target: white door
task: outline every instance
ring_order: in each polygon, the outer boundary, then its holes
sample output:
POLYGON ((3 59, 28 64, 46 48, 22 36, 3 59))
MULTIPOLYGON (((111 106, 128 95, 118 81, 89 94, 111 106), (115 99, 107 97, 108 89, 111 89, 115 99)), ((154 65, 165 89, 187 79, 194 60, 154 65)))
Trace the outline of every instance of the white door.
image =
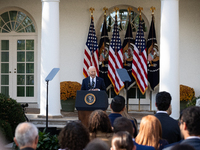
POLYGON ((1 37, 0 39, 1 55, 1 61, 0 59, 1 65, 0 67, 1 73, 0 79, 1 83, 0 90, 2 94, 8 95, 12 98, 17 100, 19 102, 37 102, 36 97, 36 63, 35 65, 36 59, 36 39, 33 35, 33 37, 19 36, 14 36, 10 37, 6 38, 8 39, 1 37))

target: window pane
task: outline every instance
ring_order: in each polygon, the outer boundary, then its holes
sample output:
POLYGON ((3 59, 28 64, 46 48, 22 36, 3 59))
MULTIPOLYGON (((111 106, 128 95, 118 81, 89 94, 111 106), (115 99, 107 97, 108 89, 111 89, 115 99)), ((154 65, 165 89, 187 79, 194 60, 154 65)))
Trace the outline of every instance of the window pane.
POLYGON ((26 87, 26 96, 29 97, 34 97, 34 87, 26 87))
POLYGON ((9 21, 8 12, 6 12, 1 15, 1 16, 4 21, 7 22, 9 21))
POLYGON ((16 31, 18 32, 23 31, 23 26, 21 24, 17 29, 16 31))
POLYGON ((4 23, 0 17, 0 26, 1 28, 4 24, 4 23))
POLYGON ((16 32, 25 32, 25 30, 23 29, 20 30, 16 32))
POLYGON ((9 50, 9 40, 1 40, 1 50, 9 50))
POLYGON ((12 30, 10 22, 7 23, 8 29, 10 32, 11 28, 12 30))
POLYGON ((17 73, 25 73, 25 63, 17 63, 17 73))
POLYGON ((141 97, 139 98, 144 99, 146 98, 146 92, 144 95, 139 91, 141 90, 137 89, 137 98, 141 97))
POLYGON ((25 85, 25 75, 17 75, 17 85, 25 85))
POLYGON ((17 52, 17 62, 25 62, 25 52, 17 52))
POLYGON ((24 19, 26 15, 24 13, 20 12, 18 12, 17 21, 20 22, 24 19))
POLYGON ((1 52, 1 62, 9 62, 9 52, 1 52))
POLYGON ((9 85, 9 75, 1 75, 1 85, 9 85))
POLYGON ((27 75, 26 78, 26 85, 34 85, 34 75, 27 75))
POLYGON ((10 31, 10 30, 7 25, 8 25, 8 24, 4 26, 3 25, 3 29, 7 30, 5 31, 10 31))
POLYGON ((26 73, 34 73, 34 63, 27 63, 26 66, 26 73))
POLYGON ((14 27, 15 23, 13 20, 11 23, 12 27, 12 30, 15 30, 15 25, 14 27))
POLYGON ((15 22, 16 19, 17 11, 9 11, 11 21, 14 20, 15 22))
POLYGON ((27 52, 26 55, 26 61, 29 62, 34 62, 34 52, 27 52))
POLYGON ((35 28, 33 24, 31 25, 29 25, 29 26, 25 28, 26 32, 35 32, 35 28))
POLYGON ((15 28, 16 30, 19 25, 18 21, 17 23, 16 21, 15 28))
POLYGON ((7 86, 1 86, 1 93, 2 93, 7 96, 9 96, 9 87, 7 86))
POLYGON ((17 50, 25 50, 25 40, 18 40, 17 43, 17 50))
POLYGON ((136 98, 136 88, 130 88, 128 91, 128 98, 136 98))
POLYGON ((17 96, 20 97, 24 97, 25 95, 25 87, 23 86, 24 87, 18 86, 17 89, 17 96))
POLYGON ((22 23, 24 26, 27 26, 31 24, 32 22, 32 20, 27 16, 22 23))
POLYGON ((9 73, 9 63, 1 63, 1 73, 9 73))
POLYGON ((3 29, 2 28, 2 33, 8 33, 8 31, 3 29))
POLYGON ((34 50, 34 40, 26 40, 26 50, 34 50))

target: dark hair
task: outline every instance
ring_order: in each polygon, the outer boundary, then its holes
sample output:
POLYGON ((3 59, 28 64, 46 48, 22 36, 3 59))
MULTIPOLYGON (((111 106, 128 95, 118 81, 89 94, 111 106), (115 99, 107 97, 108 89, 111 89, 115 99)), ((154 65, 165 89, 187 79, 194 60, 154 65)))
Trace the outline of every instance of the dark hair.
POLYGON ((125 100, 123 96, 118 95, 116 96, 112 99, 111 105, 111 109, 115 112, 119 112, 122 111, 125 106, 125 100))
POLYGON ((156 103, 158 110, 165 111, 168 109, 171 103, 171 98, 172 100, 170 93, 169 93, 165 91, 157 93, 156 98, 156 103))
POLYGON ((58 136, 60 146, 62 149, 79 150, 84 149, 87 144, 88 144, 90 139, 89 138, 89 133, 86 127, 79 122, 74 121, 70 121, 62 130, 59 135, 59 138, 58 136))
POLYGON ((112 128, 109 117, 108 116, 103 110, 96 110, 94 111, 90 114, 88 126, 89 132, 96 133, 98 131, 104 132, 106 133, 110 133, 112 132, 112 128))
POLYGON ((180 144, 182 145, 178 144, 174 146, 173 146, 171 150, 195 150, 193 147, 187 144, 180 144))
POLYGON ((116 118, 113 124, 114 132, 116 133, 120 131, 127 131, 132 137, 134 133, 133 132, 133 126, 132 122, 128 119, 124 117, 119 117, 117 118, 116 118))
POLYGON ((200 123, 200 107, 196 106, 191 106, 193 107, 189 107, 183 110, 181 118, 182 121, 186 123, 187 129, 188 131, 190 136, 194 135, 199 136, 200 134, 200 129, 199 131, 200 123))
POLYGON ((113 135, 112 142, 112 147, 116 150, 122 149, 131 150, 133 149, 134 145, 131 135, 126 131, 122 131, 118 132, 113 135))
POLYGON ((85 149, 86 150, 110 150, 110 149, 107 143, 102 140, 98 138, 96 138, 94 139, 88 143, 88 144, 85 149))

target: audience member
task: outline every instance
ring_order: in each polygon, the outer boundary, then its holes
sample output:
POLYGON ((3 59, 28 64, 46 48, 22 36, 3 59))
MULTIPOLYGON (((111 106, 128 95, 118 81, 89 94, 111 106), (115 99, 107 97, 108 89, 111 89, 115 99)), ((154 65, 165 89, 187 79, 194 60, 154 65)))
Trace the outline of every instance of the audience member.
POLYGON ((152 115, 148 115, 144 117, 143 117, 140 124, 140 129, 138 134, 136 138, 135 139, 136 143, 143 145, 152 146, 157 150, 161 150, 165 147, 164 146, 168 144, 167 140, 162 139, 162 130, 160 121, 154 116, 152 115))
POLYGON ((109 148, 107 143, 102 140, 98 138, 96 138, 91 141, 89 143, 84 150, 110 150, 110 148, 109 148))
POLYGON ((158 111, 157 112, 155 115, 159 120, 161 124, 162 128, 162 138, 167 140, 169 144, 180 141, 181 139, 180 130, 178 125, 178 121, 170 117, 169 114, 171 114, 171 95, 167 92, 164 91, 162 92, 157 93, 156 98, 156 106, 158 111))
POLYGON ((112 127, 109 119, 107 115, 104 111, 100 110, 97 110, 93 111, 90 115, 89 120, 88 127, 90 134, 90 140, 94 139, 95 138, 99 138, 106 142, 110 148, 111 146, 111 140, 113 135, 112 131, 112 127))
POLYGON ((61 149, 58 150, 83 150, 89 142, 90 141, 89 137, 89 133, 87 128, 79 122, 74 121, 70 121, 70 122, 66 124, 66 125, 61 131, 58 138, 59 140, 59 144, 61 149))
MULTIPOLYGON (((113 127, 113 123, 116 118, 121 117, 122 117, 122 115, 125 109, 125 100, 123 96, 118 95, 116 96, 112 99, 111 105, 110 103, 111 113, 109 116, 110 122, 111 120, 111 124, 113 127)), ((137 130, 136 125, 132 119, 131 121, 133 125, 134 131, 135 129, 134 136, 135 138, 137 135, 137 130)))
POLYGON ((136 150, 155 150, 155 148, 150 146, 140 145, 136 143, 133 137, 134 133, 133 125, 131 121, 128 119, 124 117, 120 117, 116 118, 113 124, 114 132, 116 133, 121 131, 125 131, 129 132, 129 133, 132 137, 133 142, 136 147, 136 150))
POLYGON ((39 137, 38 135, 38 131, 37 127, 33 124, 32 123, 24 122, 25 123, 20 123, 17 127, 15 131, 15 135, 14 140, 15 144, 19 147, 20 150, 36 150, 38 142, 39 137))
POLYGON ((185 144, 179 145, 181 144, 178 144, 174 146, 171 150, 195 150, 192 146, 185 144))
POLYGON ((122 131, 115 133, 113 136, 112 141, 112 145, 111 150, 136 150, 136 146, 134 144, 132 140, 132 136, 126 131, 122 131))
MULTIPOLYGON (((185 144, 187 144, 191 146, 196 150, 200 150, 200 117, 200 107, 196 106, 191 106, 193 107, 189 107, 183 110, 181 115, 180 118, 179 125, 181 132, 182 135, 184 139, 180 144, 180 145, 185 144)), ((173 147, 168 147, 164 149, 167 150, 171 150, 172 148, 173 147)))

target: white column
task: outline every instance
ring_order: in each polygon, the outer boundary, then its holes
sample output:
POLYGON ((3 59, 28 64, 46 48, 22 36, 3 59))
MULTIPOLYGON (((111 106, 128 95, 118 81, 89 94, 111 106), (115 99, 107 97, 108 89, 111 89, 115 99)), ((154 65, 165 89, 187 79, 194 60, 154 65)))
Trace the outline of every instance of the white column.
MULTIPOLYGON (((41 0, 42 2, 42 19, 41 40, 41 70, 40 91, 40 115, 45 116, 46 116, 46 105, 47 89, 46 91, 47 85, 45 79, 50 72, 53 68, 59 68, 59 50, 60 52, 59 45, 59 4, 60 0, 41 0)), ((60 109, 60 88, 59 71, 58 74, 52 79, 54 80, 49 81, 48 96, 48 115, 51 116, 61 116, 60 109)))
POLYGON ((160 43, 160 87, 159 91, 166 91, 170 93, 172 97, 172 102, 171 100, 172 108, 172 112, 171 116, 175 119, 179 118, 180 105, 180 101, 179 78, 179 0, 161 0, 161 22, 160 43))

